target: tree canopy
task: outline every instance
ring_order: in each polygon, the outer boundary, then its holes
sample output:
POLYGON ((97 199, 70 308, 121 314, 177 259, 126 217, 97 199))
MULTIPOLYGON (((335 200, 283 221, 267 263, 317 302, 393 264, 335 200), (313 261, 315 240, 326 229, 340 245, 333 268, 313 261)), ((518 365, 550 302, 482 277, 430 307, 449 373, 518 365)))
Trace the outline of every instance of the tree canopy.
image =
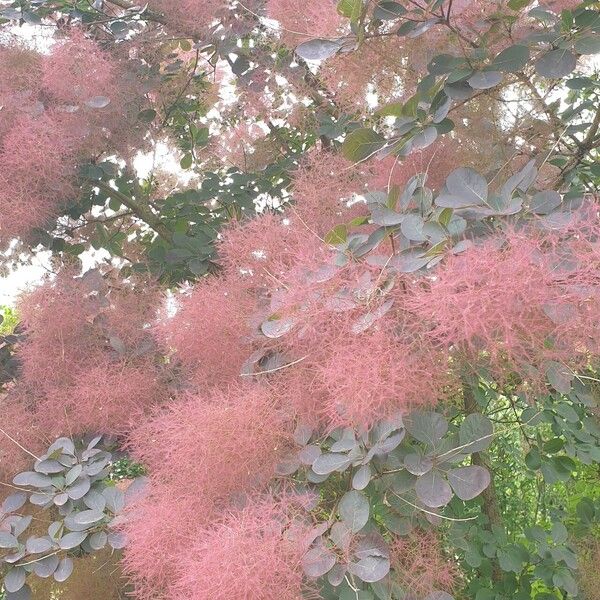
POLYGON ((596 600, 600 551, 600 424, 598 420, 600 333, 599 97, 600 2, 589 0, 152 0, 141 6, 129 0, 20 0, 0 2, 0 260, 6 272, 44 253, 50 255, 48 277, 8 312, 0 333, 0 567, 6 600, 49 597, 106 598, 127 593, 140 600, 596 600), (94 581, 88 564, 106 558, 112 575, 94 581))

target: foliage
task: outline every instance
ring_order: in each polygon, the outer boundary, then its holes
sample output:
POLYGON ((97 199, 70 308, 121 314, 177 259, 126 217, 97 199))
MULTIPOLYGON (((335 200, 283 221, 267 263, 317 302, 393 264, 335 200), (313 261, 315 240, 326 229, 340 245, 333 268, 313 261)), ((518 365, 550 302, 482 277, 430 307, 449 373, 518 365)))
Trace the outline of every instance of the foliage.
POLYGON ((21 323, 0 338, 0 467, 7 489, 0 532, 6 599, 30 598, 30 574, 62 580, 75 566, 74 556, 94 554, 108 544, 123 552, 121 563, 133 597, 149 599, 506 600, 582 599, 594 586, 577 567, 597 555, 600 445, 597 384, 600 350, 599 85, 594 58, 600 51, 600 5, 594 1, 343 0, 152 1, 142 6, 128 0, 17 1, 0 8, 0 231, 5 267, 50 249, 54 273, 17 308, 21 323), (53 520, 47 532, 34 531, 27 501, 53 520), (88 250, 102 251, 103 261, 82 273, 88 250), (147 473, 147 485, 131 483, 127 508, 121 487, 147 473), (35 43, 40 30, 50 33, 43 48, 35 43), (96 446, 112 435, 110 451, 96 446))
POLYGON ((97 436, 79 448, 69 438, 59 438, 50 446, 45 454, 36 459, 33 471, 18 473, 13 479, 13 489, 19 490, 6 497, 1 507, 0 536, 3 562, 5 566, 4 587, 7 599, 27 597, 32 593, 26 581, 29 575, 45 578, 52 576, 59 583, 69 578, 74 568, 73 556, 100 551, 107 543, 114 549, 122 549, 124 542, 122 534, 116 529, 118 518, 124 507, 125 497, 123 491, 106 481, 110 470, 111 453, 98 447, 102 437, 97 436), (21 510, 27 502, 49 512, 47 532, 41 531, 26 509, 21 510), (29 529, 30 535, 24 538, 29 529))

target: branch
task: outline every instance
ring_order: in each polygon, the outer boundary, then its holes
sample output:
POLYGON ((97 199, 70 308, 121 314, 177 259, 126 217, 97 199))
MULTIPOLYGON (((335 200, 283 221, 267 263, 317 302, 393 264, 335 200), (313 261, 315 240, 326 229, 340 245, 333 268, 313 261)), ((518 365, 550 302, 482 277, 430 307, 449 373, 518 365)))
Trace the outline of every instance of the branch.
MULTIPOLYGON (((143 12, 145 20, 153 21, 159 23, 164 24, 166 20, 163 15, 150 10, 147 7, 143 12)), ((130 10, 138 7, 134 4, 126 0, 106 0, 108 3, 118 7, 124 10, 130 10)), ((140 14, 142 14, 141 7, 140 7, 140 14)))
POLYGON ((137 217, 143 221, 161 237, 168 242, 172 242, 172 233, 156 215, 147 207, 139 203, 135 200, 110 186, 107 182, 93 180, 89 182, 94 186, 97 187, 119 201, 130 209, 137 217))
POLYGON ((567 174, 579 165, 584 159, 588 153, 600 144, 600 140, 596 137, 600 128, 600 106, 596 112, 596 113, 584 140, 580 143, 577 151, 562 169, 557 181, 558 186, 561 187, 566 181, 567 174))

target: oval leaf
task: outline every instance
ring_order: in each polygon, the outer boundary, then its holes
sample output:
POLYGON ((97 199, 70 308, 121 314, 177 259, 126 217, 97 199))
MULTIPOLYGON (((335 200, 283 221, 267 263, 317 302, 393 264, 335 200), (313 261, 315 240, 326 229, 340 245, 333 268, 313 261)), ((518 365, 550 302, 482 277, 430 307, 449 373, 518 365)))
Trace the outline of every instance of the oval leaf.
POLYGON ((298 56, 304 60, 317 61, 324 60, 336 54, 339 50, 342 42, 325 39, 317 38, 302 43, 296 47, 295 51, 298 56))
POLYGON ((346 493, 342 498, 338 507, 338 514, 345 524, 355 533, 361 530, 368 522, 370 513, 370 509, 368 499, 359 491, 353 490, 346 493))
POLYGON ((448 482, 444 479, 439 471, 432 470, 427 473, 418 479, 415 486, 415 490, 420 501, 425 505, 432 508, 438 508, 447 505, 453 497, 452 490, 448 482))
POLYGON ((304 571, 307 576, 317 578, 322 576, 329 572, 332 569, 336 562, 336 557, 334 553, 324 547, 321 546, 310 550, 303 556, 302 565, 304 571))
POLYGON ((458 497, 462 500, 467 501, 476 497, 489 486, 491 479, 489 471, 483 467, 475 465, 451 469, 448 473, 448 480, 452 488, 458 497))

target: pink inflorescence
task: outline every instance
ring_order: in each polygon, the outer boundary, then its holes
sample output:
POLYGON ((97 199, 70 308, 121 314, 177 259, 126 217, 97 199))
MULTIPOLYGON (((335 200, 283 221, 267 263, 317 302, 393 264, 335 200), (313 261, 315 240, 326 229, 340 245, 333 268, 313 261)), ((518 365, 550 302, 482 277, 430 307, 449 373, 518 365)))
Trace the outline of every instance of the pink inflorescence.
POLYGON ((58 207, 75 195, 73 180, 74 171, 73 156, 77 146, 76 140, 66 131, 61 128, 55 114, 48 113, 36 118, 24 114, 15 120, 10 130, 4 137, 0 150, 0 209, 2 216, 0 223, 0 236, 4 239, 23 235, 35 227, 43 226, 55 213, 58 207))
POLYGON ((151 0, 148 4, 151 10, 158 12, 163 14, 167 25, 182 33, 191 34, 205 33, 209 28, 215 24, 228 6, 227 0, 151 0))
POLYGON ((267 0, 266 8, 268 17, 278 22, 281 28, 281 36, 286 44, 293 47, 305 41, 316 38, 330 38, 339 35, 343 17, 337 12, 336 3, 332 0, 267 0))
POLYGON ((395 579, 408 594, 412 597, 422 598, 435 591, 452 592, 459 580, 460 572, 457 564, 445 557, 440 546, 440 541, 434 531, 414 530, 407 536, 395 536, 390 547, 390 557, 395 579))
POLYGON ((529 229, 519 233, 510 231, 472 248, 464 254, 450 258, 434 277, 418 284, 406 302, 417 317, 430 325, 429 336, 433 342, 452 347, 473 362, 482 357, 500 376, 507 368, 524 373, 530 365, 537 366, 550 359, 568 363, 585 359, 586 353, 598 351, 598 328, 592 321, 600 315, 600 302, 595 290, 598 284, 598 243, 577 235, 563 240, 559 234, 539 233, 529 229))
POLYGON ((330 426, 350 425, 368 428, 381 419, 399 413, 407 413, 416 408, 435 405, 445 381, 445 370, 447 366, 443 354, 432 352, 414 339, 411 344, 410 334, 394 333, 394 322, 386 320, 378 326, 363 334, 353 335, 349 331, 315 368, 316 373, 321 376, 326 392, 326 404, 321 408, 330 426))
POLYGON ((254 300, 237 277, 206 279, 197 284, 192 291, 177 298, 178 309, 175 315, 162 321, 159 328, 159 334, 167 345, 175 351, 175 356, 182 364, 191 382, 204 389, 208 386, 226 384, 239 379, 242 366, 251 352, 248 340, 250 333, 249 323, 254 307, 254 300))
POLYGON ((289 434, 287 420, 275 404, 266 387, 237 385, 224 392, 215 392, 206 397, 191 396, 178 402, 132 433, 131 444, 134 455, 150 469, 153 479, 185 495, 185 491, 209 506, 228 498, 235 492, 246 491, 262 484, 274 475, 276 466, 285 449, 289 434), (176 470, 172 465, 180 465, 176 470))
POLYGON ((0 121, 0 209, 3 217, 0 223, 0 238, 5 241, 15 237, 25 237, 33 228, 45 226, 71 201, 77 197, 78 190, 75 179, 78 164, 105 151, 110 140, 112 149, 125 149, 135 128, 130 121, 132 100, 138 93, 139 83, 125 77, 122 67, 95 43, 76 30, 67 38, 56 43, 49 54, 43 56, 22 47, 8 48, 0 45, 0 102, 3 117, 0 121))
POLYGON ((27 412, 32 427, 37 427, 51 438, 68 432, 72 435, 91 433, 125 434, 152 407, 164 402, 168 394, 159 369, 153 359, 151 338, 146 334, 134 335, 133 330, 144 331, 150 317, 147 303, 141 302, 135 307, 131 305, 131 294, 113 289, 109 297, 90 290, 85 280, 65 271, 23 299, 20 310, 26 330, 25 340, 19 348, 21 371, 13 399, 27 412), (131 336, 121 340, 123 329, 117 326, 124 318, 128 320, 131 336))
POLYGON ((354 194, 362 194, 365 190, 363 169, 353 165, 339 154, 322 151, 311 151, 292 175, 292 192, 293 206, 291 210, 292 218, 294 214, 319 235, 326 235, 336 224, 350 222, 354 217, 366 214, 366 205, 361 202, 352 202, 354 194))
POLYGON ((232 511, 219 522, 198 534, 196 542, 191 544, 180 561, 179 575, 171 598, 181 600, 228 600, 233 599, 258 600, 301 600, 306 597, 301 560, 306 548, 300 528, 290 521, 287 506, 270 498, 253 500, 245 509, 232 511))
POLYGON ((44 60, 42 81, 44 89, 56 100, 64 104, 80 105, 100 95, 109 99, 118 88, 118 76, 114 63, 109 55, 103 52, 95 42, 87 38, 81 32, 75 32, 69 38, 59 43, 44 60))
MULTIPOLYGON (((209 527, 227 507, 247 494, 263 488, 275 474, 277 464, 290 445, 290 421, 277 405, 268 388, 256 385, 238 385, 223 392, 215 392, 207 396, 184 396, 169 408, 142 425, 131 434, 129 442, 133 455, 150 469, 151 494, 134 507, 126 528, 129 540, 125 561, 126 570, 131 574, 140 598, 150 598, 170 587, 174 579, 174 570, 180 561, 182 549, 189 545, 190 535, 200 530, 198 537, 204 540, 203 528, 209 527), (152 527, 139 527, 140 523, 151 523, 152 527)), ((210 553, 195 560, 213 560, 210 553)), ((190 576, 201 578, 203 573, 194 571, 190 576)))

